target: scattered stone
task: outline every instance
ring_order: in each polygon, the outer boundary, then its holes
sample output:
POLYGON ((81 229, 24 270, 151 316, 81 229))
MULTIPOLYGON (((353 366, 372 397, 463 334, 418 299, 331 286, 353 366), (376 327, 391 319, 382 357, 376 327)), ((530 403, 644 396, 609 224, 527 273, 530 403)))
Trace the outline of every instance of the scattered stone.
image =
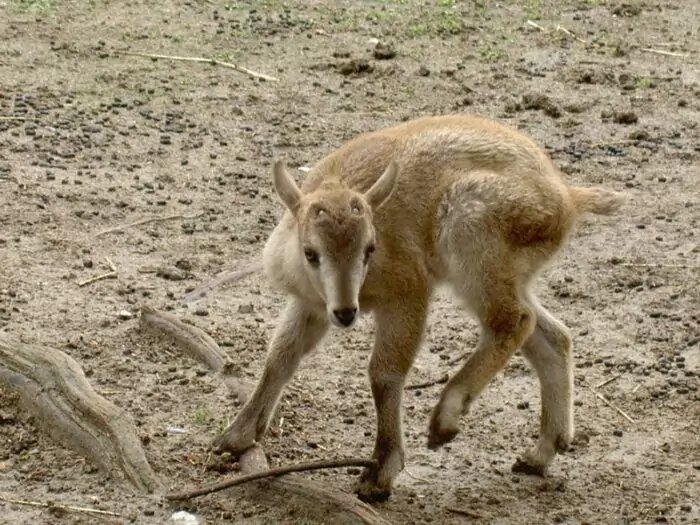
POLYGON ((561 116, 561 109, 546 95, 534 93, 530 93, 523 95, 522 100, 523 107, 526 109, 531 109, 542 110, 547 115, 553 118, 557 118, 561 116))
POLYGON ((170 516, 168 522, 179 525, 200 525, 201 522, 199 518, 195 515, 185 511, 177 511, 170 516))
POLYGON ((353 59, 337 66, 339 72, 343 75, 348 76, 354 74, 360 74, 371 73, 374 69, 372 65, 368 61, 364 59, 353 59))
POLYGON ((244 305, 240 305, 238 309, 238 313, 246 314, 250 314, 254 312, 254 305, 252 304, 242 304, 244 305))
POLYGON ((164 279, 174 281, 178 281, 186 279, 187 275, 185 272, 176 267, 162 267, 157 270, 156 275, 164 279))
POLYGON ((633 140, 647 140, 651 139, 649 133, 645 130, 634 130, 636 131, 632 131, 629 135, 629 138, 633 140))
POLYGON ((374 58, 378 60, 386 60, 394 58, 396 56, 396 52, 394 48, 390 45, 382 42, 378 42, 375 47, 373 53, 374 58))
POLYGON ((130 312, 126 310, 120 310, 117 315, 119 319, 126 320, 133 318, 133 314, 130 312))
POLYGON ((529 402, 527 401, 522 401, 518 403, 516 407, 520 410, 528 409, 529 407, 529 402))
POLYGON ((613 432, 613 435, 617 437, 622 437, 623 435, 623 431, 619 429, 615 429, 613 432))
POLYGON ((614 6, 611 10, 611 14, 618 16, 623 16, 630 17, 639 15, 642 11, 642 7, 635 3, 628 3, 624 2, 614 6))
POLYGON ((417 71, 417 75, 419 76, 426 77, 430 75, 431 71, 426 67, 422 65, 421 65, 417 71))
POLYGON ((194 311, 194 315, 201 316, 207 316, 209 315, 209 311, 205 308, 198 308, 194 311))
POLYGON ((636 113, 629 111, 617 111, 613 113, 613 121, 619 124, 628 125, 637 123, 639 119, 636 113))

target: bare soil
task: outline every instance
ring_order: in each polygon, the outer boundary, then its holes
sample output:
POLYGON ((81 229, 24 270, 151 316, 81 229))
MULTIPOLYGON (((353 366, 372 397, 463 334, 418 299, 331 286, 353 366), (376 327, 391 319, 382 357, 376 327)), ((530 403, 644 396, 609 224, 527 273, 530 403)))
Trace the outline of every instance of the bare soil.
MULTIPOLYGON (((518 354, 465 418, 459 438, 436 453, 426 449, 427 419, 441 385, 405 392, 407 464, 389 501, 375 506, 392 523, 698 523, 700 519, 700 199, 700 38, 700 3, 694 0, 437 1, 257 2, 7 0, 0 3, 0 328, 28 342, 57 347, 81 362, 94 388, 134 416, 150 462, 170 489, 220 479, 221 473, 207 469, 209 444, 240 408, 214 376, 170 345, 146 335, 138 327, 137 310, 144 302, 170 311, 210 333, 254 382, 262 367, 268 338, 284 298, 270 291, 258 275, 222 288, 205 300, 184 306, 182 294, 221 271, 239 268, 256 259, 282 208, 272 192, 270 169, 273 156, 283 156, 291 167, 309 166, 354 135, 422 115, 467 112, 494 118, 532 134, 574 184, 599 184, 624 192, 630 199, 619 217, 588 219, 537 287, 544 303, 572 329, 575 344, 577 437, 571 450, 556 459, 547 478, 511 474, 510 465, 537 435, 539 402, 537 379, 518 354), (280 79, 276 82, 256 80, 233 70, 206 64, 153 60, 116 53, 126 50, 229 60, 280 79), (99 231, 148 217, 186 216, 98 236, 99 231), (587 388, 617 377, 598 390, 636 422, 630 423, 587 388), (80 282, 108 271, 106 256, 117 266, 118 276, 81 287, 80 282)), ((162 523, 176 510, 185 508, 211 523, 321 523, 316 513, 233 489, 176 506, 135 494, 51 440, 7 392, 0 389, 0 496, 107 509, 123 515, 113 519, 0 503, 1 521, 8 523, 162 523)), ((340 456, 369 456, 373 440, 374 410, 366 374, 373 327, 368 318, 351 331, 334 332, 302 368, 286 393, 264 444, 274 465, 340 456)), ((450 362, 474 347, 477 329, 445 292, 436 299, 425 343, 408 383, 428 382, 456 369, 450 362)), ((350 492, 355 472, 335 470, 305 475, 350 492)))

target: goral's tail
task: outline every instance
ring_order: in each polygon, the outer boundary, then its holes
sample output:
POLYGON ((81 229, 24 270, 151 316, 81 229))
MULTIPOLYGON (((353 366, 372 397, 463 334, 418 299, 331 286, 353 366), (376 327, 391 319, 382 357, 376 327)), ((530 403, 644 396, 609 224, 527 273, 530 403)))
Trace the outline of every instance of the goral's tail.
POLYGON ((600 188, 578 187, 569 187, 569 191, 576 209, 579 214, 588 213, 588 212, 601 215, 613 215, 621 206, 625 200, 622 194, 600 188))

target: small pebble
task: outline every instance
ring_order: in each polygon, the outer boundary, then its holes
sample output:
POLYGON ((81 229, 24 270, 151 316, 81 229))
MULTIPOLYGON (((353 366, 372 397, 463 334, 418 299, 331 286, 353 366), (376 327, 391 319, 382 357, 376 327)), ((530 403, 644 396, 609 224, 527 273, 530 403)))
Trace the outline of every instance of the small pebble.
POLYGON ((126 310, 120 310, 117 315, 119 319, 126 320, 130 319, 134 316, 133 315, 132 313, 126 310))
POLYGON ((240 313, 245 314, 249 314, 254 312, 254 305, 250 304, 244 304, 239 306, 238 311, 240 313))

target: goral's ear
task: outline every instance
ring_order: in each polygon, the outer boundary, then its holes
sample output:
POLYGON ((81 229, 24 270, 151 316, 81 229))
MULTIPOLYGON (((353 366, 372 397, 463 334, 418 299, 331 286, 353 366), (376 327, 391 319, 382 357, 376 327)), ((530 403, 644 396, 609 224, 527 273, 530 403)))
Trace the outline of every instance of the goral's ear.
POLYGON ((379 208, 390 196, 397 182, 399 171, 397 163, 393 159, 382 175, 364 195, 373 210, 379 208))
POLYGON ((295 216, 297 212, 302 193, 288 172, 284 163, 282 160, 275 160, 273 167, 273 181, 276 192, 282 201, 295 216))

